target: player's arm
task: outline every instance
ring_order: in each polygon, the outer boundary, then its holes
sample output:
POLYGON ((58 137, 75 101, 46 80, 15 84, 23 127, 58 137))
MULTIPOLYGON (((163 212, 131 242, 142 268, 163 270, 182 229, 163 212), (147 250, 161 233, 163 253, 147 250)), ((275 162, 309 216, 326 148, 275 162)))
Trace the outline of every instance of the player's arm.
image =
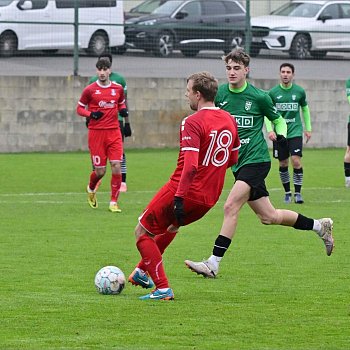
POLYGON ((311 119, 309 107, 306 103, 306 105, 301 107, 302 112, 304 121, 305 128, 305 132, 304 132, 306 139, 306 143, 310 140, 311 136, 312 127, 311 124, 311 119))
POLYGON ((238 156, 239 150, 241 146, 240 140, 238 134, 237 125, 235 120, 233 120, 235 125, 235 129, 236 131, 235 136, 236 136, 234 141, 233 142, 233 147, 231 151, 230 158, 228 162, 227 168, 229 168, 236 164, 238 160, 238 156))
POLYGON ((348 101, 350 105, 350 95, 346 98, 348 98, 348 101))

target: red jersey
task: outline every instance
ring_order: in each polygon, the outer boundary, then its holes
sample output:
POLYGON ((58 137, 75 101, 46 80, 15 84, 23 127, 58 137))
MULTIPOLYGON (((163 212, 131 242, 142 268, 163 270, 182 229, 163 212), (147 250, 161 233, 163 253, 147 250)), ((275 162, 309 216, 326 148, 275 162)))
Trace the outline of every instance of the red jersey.
POLYGON ((124 90, 121 84, 113 82, 106 86, 102 85, 97 81, 86 87, 83 91, 78 104, 83 107, 87 107, 89 112, 101 111, 105 114, 98 120, 91 119, 88 126, 89 129, 119 129, 118 112, 121 109, 126 108, 124 90))
POLYGON ((180 130, 180 150, 176 169, 170 178, 169 185, 176 193, 177 196, 188 198, 203 205, 213 206, 218 200, 223 188, 226 171, 229 166, 232 166, 232 160, 237 161, 238 150, 240 147, 240 141, 238 135, 236 121, 229 113, 216 107, 208 107, 200 110, 184 119, 182 122, 180 130), (193 170, 183 172, 184 168, 193 170), (192 163, 189 168, 188 163, 192 163), (184 175, 185 172, 190 175, 184 175))

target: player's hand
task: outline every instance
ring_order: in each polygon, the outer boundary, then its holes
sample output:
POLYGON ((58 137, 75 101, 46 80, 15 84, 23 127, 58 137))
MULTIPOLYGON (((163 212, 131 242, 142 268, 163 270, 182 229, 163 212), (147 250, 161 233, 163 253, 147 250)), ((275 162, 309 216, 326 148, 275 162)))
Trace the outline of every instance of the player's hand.
POLYGON ((180 226, 184 225, 185 214, 184 211, 184 205, 183 203, 184 199, 180 197, 175 196, 174 199, 174 211, 175 217, 177 221, 180 226))
POLYGON ((122 108, 124 109, 119 110, 119 115, 124 118, 127 118, 129 116, 128 109, 126 108, 122 108))
POLYGON ((276 133, 273 131, 272 131, 268 133, 268 138, 272 141, 276 141, 276 133))
POLYGON ((99 119, 104 115, 103 112, 97 111, 93 112, 91 112, 90 117, 91 118, 95 119, 93 120, 97 120, 99 119))
POLYGON ((126 137, 130 137, 132 135, 131 126, 130 128, 130 123, 125 123, 124 128, 124 136, 126 137))

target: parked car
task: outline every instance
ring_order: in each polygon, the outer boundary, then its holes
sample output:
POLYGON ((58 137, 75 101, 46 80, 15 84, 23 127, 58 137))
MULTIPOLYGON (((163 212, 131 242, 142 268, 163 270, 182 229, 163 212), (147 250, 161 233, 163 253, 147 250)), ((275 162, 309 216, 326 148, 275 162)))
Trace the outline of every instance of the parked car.
POLYGON ((172 0, 166 2, 162 5, 154 10, 150 15, 130 19, 125 22, 126 47, 141 49, 152 53, 157 56, 161 56, 165 57, 171 55, 174 49, 179 49, 186 57, 193 57, 197 55, 200 50, 221 50, 228 53, 232 48, 243 46, 245 37, 245 10, 239 1, 229 0, 172 0))
POLYGON ((125 20, 130 19, 128 18, 138 17, 152 13, 156 8, 160 6, 168 0, 145 0, 130 10, 125 12, 124 15, 125 20))
POLYGON ((251 22, 253 34, 251 48, 251 53, 256 56, 263 47, 272 50, 280 50, 288 52, 291 58, 299 59, 303 59, 309 56, 320 58, 324 57, 329 51, 344 52, 350 52, 350 1, 323 1, 297 0, 286 4, 267 16, 252 17, 251 22))

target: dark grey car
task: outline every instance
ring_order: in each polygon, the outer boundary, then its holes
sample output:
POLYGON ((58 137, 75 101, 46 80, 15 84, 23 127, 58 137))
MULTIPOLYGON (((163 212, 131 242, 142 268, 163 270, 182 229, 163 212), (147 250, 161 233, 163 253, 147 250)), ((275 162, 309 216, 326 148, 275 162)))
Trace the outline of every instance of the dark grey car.
POLYGON ((136 48, 151 52, 155 55, 165 57, 170 55, 174 49, 180 50, 185 56, 192 57, 197 55, 200 50, 221 50, 226 53, 234 48, 243 46, 245 39, 245 10, 239 1, 229 0, 174 0, 166 2, 149 15, 127 20, 125 24, 126 48, 136 48))

